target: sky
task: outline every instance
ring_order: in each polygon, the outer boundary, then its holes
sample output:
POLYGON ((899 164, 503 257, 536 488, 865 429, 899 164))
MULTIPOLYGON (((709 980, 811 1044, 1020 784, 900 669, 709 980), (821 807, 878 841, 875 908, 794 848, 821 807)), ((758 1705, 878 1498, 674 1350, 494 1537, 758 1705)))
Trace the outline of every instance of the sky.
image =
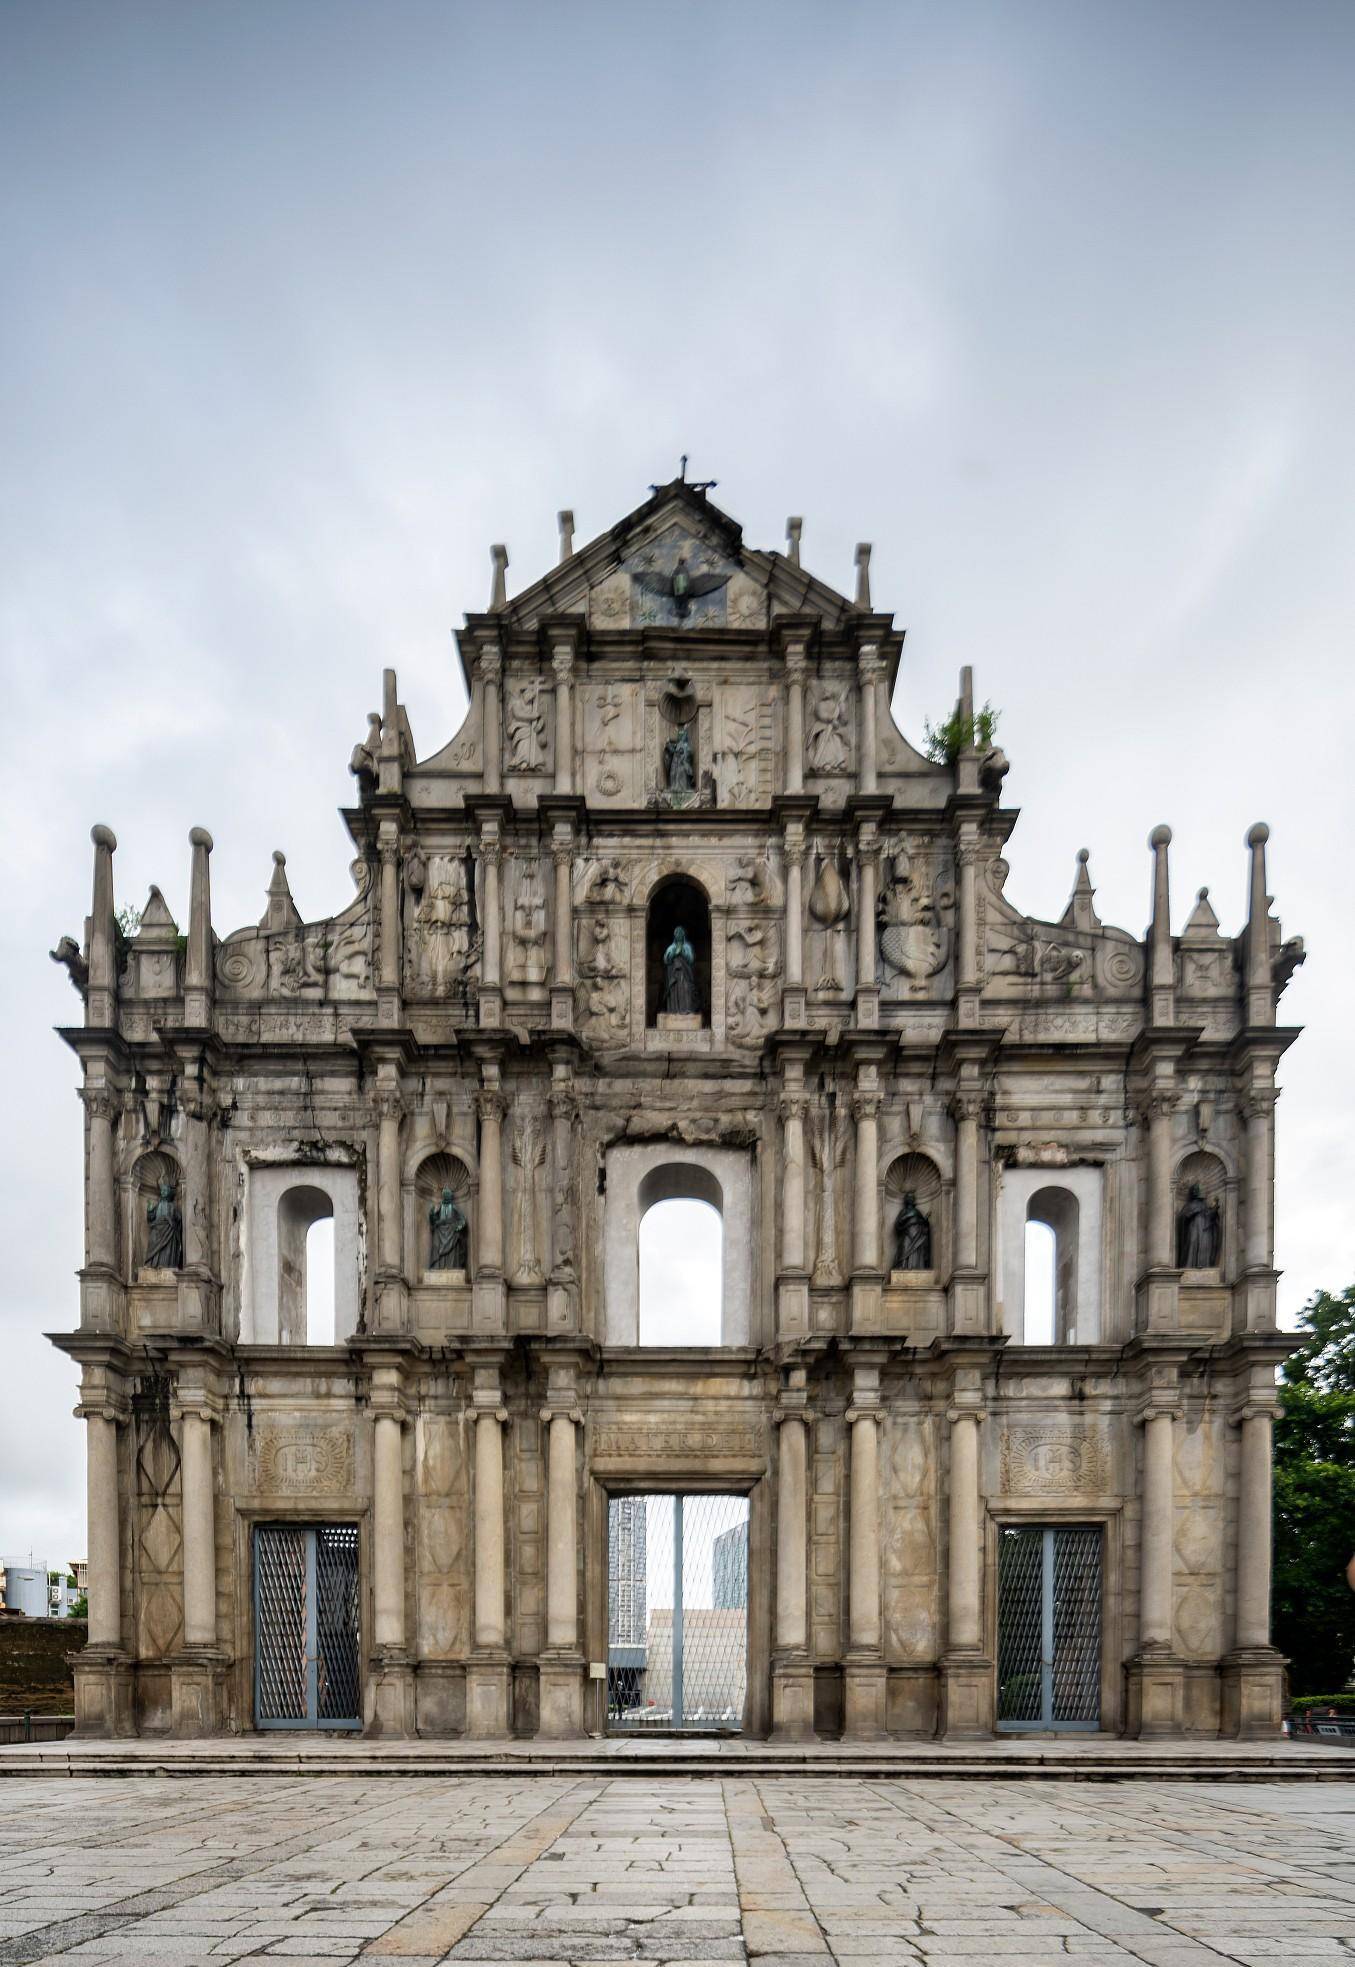
POLYGON ((217 931, 258 920, 276 847, 308 919, 347 902, 347 756, 394 665, 421 754, 442 746, 464 714, 450 631, 489 598, 491 542, 509 542, 511 591, 553 564, 560 507, 592 538, 690 459, 754 546, 780 546, 787 513, 804 514, 804 564, 845 587, 856 540, 874 542, 873 597, 908 630, 894 714, 913 737, 952 706, 961 663, 1000 712, 1009 802, 1022 807, 1006 892, 1034 915, 1058 916, 1086 845, 1102 918, 1141 933, 1148 917, 1151 827, 1171 823, 1174 926, 1206 882, 1226 930, 1243 919, 1248 824, 1271 823, 1270 883, 1285 930, 1309 944, 1281 1015, 1308 1028, 1282 1064, 1276 1224, 1284 1310, 1355 1278, 1351 1151, 1351 632, 1355 582, 1355 118, 1355 10, 1344 0, 825 4, 550 5, 348 0, 0 0, 0 662, 14 752, 0 778, 7 1287, 0 1302, 0 1554, 82 1555, 83 1452, 72 1368, 41 1336, 76 1323, 82 1204, 77 1061, 51 1032, 80 1008, 48 952, 88 911, 93 821, 115 828, 117 902, 140 906, 153 880, 184 920, 191 825, 210 827, 217 931))

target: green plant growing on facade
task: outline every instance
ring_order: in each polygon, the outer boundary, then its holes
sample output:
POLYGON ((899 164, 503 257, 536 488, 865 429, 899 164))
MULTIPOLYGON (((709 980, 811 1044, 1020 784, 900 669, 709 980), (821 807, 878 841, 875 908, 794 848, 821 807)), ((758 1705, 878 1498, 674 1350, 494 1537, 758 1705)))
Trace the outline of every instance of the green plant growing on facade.
POLYGON ((930 760, 938 764, 953 765, 963 750, 973 747, 985 752, 992 748, 1001 713, 986 702, 976 713, 967 714, 957 705, 945 721, 936 726, 924 719, 924 750, 930 760))
POLYGON ((140 929, 142 916, 141 910, 129 904, 118 910, 116 917, 117 925, 123 937, 129 940, 135 936, 140 929))

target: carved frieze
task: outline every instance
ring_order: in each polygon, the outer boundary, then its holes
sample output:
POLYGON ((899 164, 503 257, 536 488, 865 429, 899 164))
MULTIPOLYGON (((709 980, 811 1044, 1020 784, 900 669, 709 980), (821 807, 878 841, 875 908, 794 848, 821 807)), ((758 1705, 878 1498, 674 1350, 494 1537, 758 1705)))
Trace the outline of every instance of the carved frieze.
POLYGON ((354 1442, 351 1427, 337 1426, 319 1429, 262 1425, 256 1429, 253 1441, 251 1472, 255 1489, 264 1494, 350 1495, 354 1484, 354 1442))
POLYGON ((685 1422, 667 1424, 601 1424, 594 1429, 591 1448, 595 1459, 634 1459, 677 1458, 709 1456, 733 1459, 757 1459, 765 1454, 765 1437, 759 1423, 698 1425, 685 1422))
POLYGON ((1113 1486, 1109 1446, 1100 1432, 1060 1423, 1008 1427, 1003 1439, 1001 1459, 1001 1486, 1008 1496, 1034 1495, 1043 1496, 1102 1494, 1113 1486))

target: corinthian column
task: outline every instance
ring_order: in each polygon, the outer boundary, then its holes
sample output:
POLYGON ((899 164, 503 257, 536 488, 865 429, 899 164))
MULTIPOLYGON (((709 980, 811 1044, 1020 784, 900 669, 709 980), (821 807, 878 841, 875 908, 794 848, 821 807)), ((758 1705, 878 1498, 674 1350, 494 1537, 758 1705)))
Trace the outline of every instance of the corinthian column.
POLYGON ((804 919, 802 886, 805 845, 802 825, 797 822, 787 827, 784 850, 786 882, 785 907, 785 983, 783 1020, 787 1025, 798 1026, 804 1023, 803 959, 803 925, 804 919))
POLYGON ((573 791, 573 736, 572 691, 573 651, 569 642, 555 644, 552 656, 552 665, 556 680, 555 693, 555 791, 567 795, 573 791))
POLYGON ((785 786, 787 794, 797 795, 803 792, 804 736, 804 686, 807 664, 803 648, 795 647, 788 652, 785 665, 787 681, 787 704, 785 786))
POLYGON ((380 913, 380 954, 378 998, 381 1022, 391 1026, 399 1023, 401 978, 399 868, 399 848, 398 829, 393 821, 383 820, 378 830, 380 913))
POLYGON ((1246 1221, 1245 1259, 1248 1269, 1269 1270, 1273 1263, 1272 1224, 1272 1136, 1275 1095, 1267 1091, 1250 1094, 1241 1107, 1246 1127, 1246 1160, 1245 1175, 1246 1221))
POLYGON ((878 1180, 878 1118, 881 1097, 875 1090, 858 1091, 853 1097, 852 1108, 856 1124, 856 1152, 855 1161, 853 1267, 856 1272, 874 1272, 880 1268, 880 1238, 878 1180))
POLYGON ((787 1089, 780 1100, 783 1128, 782 1159, 782 1202, 781 1267, 783 1272, 800 1275, 806 1266, 804 1209, 805 1205, 805 1174, 804 1119, 808 1101, 799 1086, 787 1089))
POLYGON ((111 1092, 98 1088, 87 1088, 84 1095, 88 1126, 88 1179, 86 1191, 86 1267, 114 1270, 116 1258, 113 1128, 115 1105, 111 1092))
POLYGON ((496 1086, 487 1086, 476 1096, 480 1122, 478 1271, 496 1276, 503 1268, 502 1152, 502 1121, 505 1109, 505 1099, 496 1086))
MULTIPOLYGON (((873 794, 877 789, 877 727, 878 683, 883 667, 877 645, 867 644, 860 649, 857 662, 861 710, 861 740, 859 788, 862 793, 873 794)), ((873 911, 868 920, 873 923, 873 911)), ((867 919, 863 908, 863 921, 867 919)))

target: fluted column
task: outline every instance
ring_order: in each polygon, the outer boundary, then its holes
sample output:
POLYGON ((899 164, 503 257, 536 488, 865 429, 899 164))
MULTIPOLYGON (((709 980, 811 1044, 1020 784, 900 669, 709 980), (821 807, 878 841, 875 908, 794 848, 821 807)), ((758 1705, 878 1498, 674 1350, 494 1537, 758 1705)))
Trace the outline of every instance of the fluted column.
POLYGON ((496 793, 502 789, 502 726, 501 693, 502 655, 497 646, 482 644, 480 648, 480 670, 482 683, 484 787, 487 792, 496 793))
POLYGON ((116 1109, 112 1095, 105 1089, 86 1089, 84 1097, 88 1122, 88 1177, 86 1189, 86 1266, 112 1270, 116 1262, 116 1202, 114 1172, 114 1120, 116 1109))
POLYGON ((567 795, 573 791, 573 728, 572 695, 573 651, 569 644, 556 644, 552 657, 552 665, 556 680, 555 691, 555 791, 567 795))
POLYGON ((186 1647, 215 1647, 217 1640, 216 1576, 212 1417, 208 1407, 183 1406, 179 1409, 183 1538, 184 1632, 186 1647))
POLYGON ((1272 1413, 1264 1408, 1245 1413, 1241 1422, 1236 1581, 1236 1645, 1238 1649, 1258 1649, 1270 1646, 1272 1549, 1272 1413))
POLYGON ((122 1647, 120 1508, 118 1425, 113 1409, 86 1405, 80 1409, 86 1424, 87 1480, 88 1644, 91 1648, 118 1649, 122 1647))
POLYGON ((1174 1214, 1172 1203, 1172 1116, 1176 1100, 1168 1093, 1158 1093, 1151 1096, 1146 1105, 1148 1140, 1148 1259, 1151 1266, 1169 1268, 1175 1263, 1174 1214))
POLYGON ((377 1646, 398 1650, 405 1647, 405 1591, 402 1417, 393 1403, 377 1413, 375 1421, 373 1522, 374 1536, 374 1627, 377 1646))
POLYGON ((1144 1419, 1140 1605, 1140 1650, 1145 1653, 1170 1651, 1172 1642, 1173 1552, 1173 1466, 1175 1417, 1171 1411, 1150 1411, 1144 1419))
POLYGON ((787 794, 796 795, 803 792, 804 744, 804 689, 807 664, 803 649, 790 650, 786 658, 787 700, 785 786, 787 794))
POLYGON ((859 886, 859 905, 857 931, 857 976, 858 994, 874 991, 876 984, 877 895, 880 845, 876 829, 871 826, 862 828, 858 844, 859 886))
MULTIPOLYGON (((877 725, 878 683, 883 667, 877 645, 867 643, 859 652, 857 664, 860 693, 861 735, 858 785, 861 793, 872 794, 877 791, 877 725)), ((863 919, 873 923, 873 913, 867 919, 863 908, 863 919)))
POLYGON ((481 1090, 476 1099, 480 1119, 478 1271, 488 1275, 498 1275, 503 1267, 502 1152, 502 1122, 505 1109, 505 1098, 496 1087, 490 1086, 481 1090))
POLYGON ((1245 1256, 1248 1269, 1270 1269, 1273 1263, 1272 1190, 1272 1136, 1275 1096, 1271 1093, 1254 1093, 1242 1103, 1246 1132, 1246 1157, 1245 1174, 1246 1220, 1245 1256))
POLYGON ((573 956, 572 883, 573 849, 571 841, 557 839, 552 848, 552 858, 554 871, 553 980, 557 987, 572 988, 574 979, 573 956))
POLYGON ((950 1410, 949 1562, 947 1595, 949 1651, 977 1653, 981 1648, 981 1592, 980 1588, 981 1520, 978 1443, 980 1412, 968 1407, 950 1410))
MULTIPOLYGON (((798 825, 787 829, 785 848, 786 891, 785 898, 785 983, 787 992, 799 994, 803 992, 803 941, 804 929, 803 892, 803 866, 805 847, 802 828, 798 825)), ((804 1012, 801 1004, 796 1014, 797 1022, 804 1012)))
POLYGON ((783 1124, 782 1175, 781 1267, 784 1272, 801 1274, 806 1266, 805 1229, 805 1162, 804 1119, 808 1102, 799 1087, 789 1087, 781 1098, 781 1115, 783 1124))
POLYGON ((482 985, 487 989, 497 991, 501 984, 501 909, 500 882, 502 847, 496 830, 486 829, 481 839, 480 856, 483 878, 482 963, 482 985))
POLYGON ((383 1273, 394 1277, 400 1273, 402 1261, 401 1153, 400 1136, 403 1102, 397 1088, 388 1085, 379 1091, 378 1176, 378 1262, 383 1273))
POLYGON ((853 1269, 857 1272, 873 1272, 880 1268, 880 1239, 878 1177, 878 1118, 881 1097, 875 1090, 857 1091, 851 1100, 856 1129, 853 1231, 853 1269))
POLYGON ((573 1651, 578 1645, 577 1565, 578 1525, 575 1426, 579 1416, 572 1412, 548 1411, 542 1416, 548 1425, 547 1606, 547 1647, 573 1651))
POLYGON ((476 1412, 475 1485, 474 1643, 477 1649, 501 1651, 506 1643, 504 1541, 504 1479, 502 1427, 508 1416, 501 1407, 476 1412))
POLYGON ((399 860, 398 829, 393 821, 382 821, 378 831, 380 911, 379 982, 378 996, 382 1023, 390 1025, 399 1022, 401 981, 399 860))

